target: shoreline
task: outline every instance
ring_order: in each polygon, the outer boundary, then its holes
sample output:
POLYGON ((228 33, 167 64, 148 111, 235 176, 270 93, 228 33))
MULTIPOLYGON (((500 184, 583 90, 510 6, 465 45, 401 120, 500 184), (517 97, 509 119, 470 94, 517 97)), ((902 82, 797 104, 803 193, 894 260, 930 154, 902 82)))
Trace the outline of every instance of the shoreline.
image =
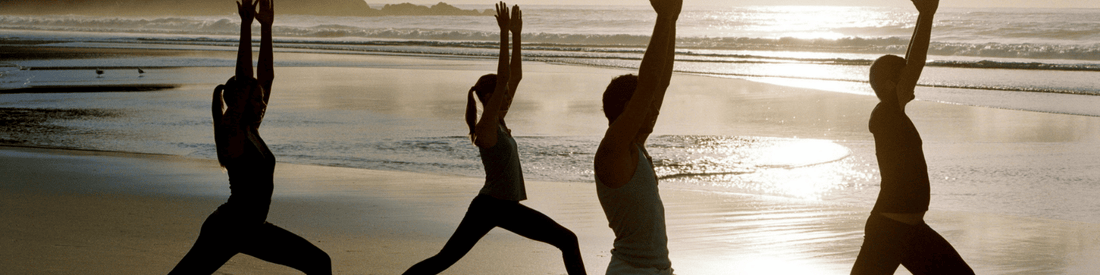
MULTIPOLYGON (((980 85, 945 84, 927 83, 918 85, 917 92, 918 100, 951 104, 1025 111, 1100 117, 1100 112, 1093 107, 1100 103, 1100 94, 1095 93, 1088 82, 1081 83, 1075 79, 1086 79, 1094 75, 1086 74, 1053 81, 1058 82, 1074 82, 1073 87, 1060 86, 1044 88, 1026 87, 1007 88, 988 83, 980 85)), ((97 50, 101 51, 122 50, 137 50, 151 55, 171 51, 200 51, 219 52, 231 55, 235 48, 232 34, 210 34, 209 36, 225 36, 212 44, 201 35, 199 40, 188 44, 126 42, 89 40, 76 42, 48 40, 49 35, 33 36, 36 41, 19 41, 5 42, 1 46, 18 47, 36 43, 52 44, 45 49, 54 50, 97 50)), ((843 93, 872 94, 864 80, 817 78, 811 77, 758 75, 744 72, 727 74, 703 71, 680 72, 684 75, 707 75, 712 77, 744 79, 754 82, 843 93)), ((369 47, 358 49, 344 48, 340 42, 327 47, 313 48, 292 46, 297 42, 276 43, 275 53, 333 54, 356 55, 382 55, 447 59, 491 59, 486 53, 454 52, 449 53, 405 51, 401 49, 381 49, 388 46, 369 47)), ((941 67, 947 70, 934 75, 969 74, 964 70, 973 69, 1001 70, 1013 75, 1026 75, 1027 70, 1019 70, 1012 67, 1001 68, 969 67, 941 67)), ((550 58, 540 58, 551 64, 613 70, 628 65, 618 64, 605 65, 577 63, 573 64, 550 58)), ((63 70, 96 68, 92 66, 71 66, 67 64, 35 66, 36 69, 56 69, 63 70)), ((66 32, 70 31, 8 29, 0 32, 66 32)), ((974 74, 975 79, 987 78, 998 74, 974 74)), ((113 65, 105 68, 135 68, 140 66, 113 65)), ((168 65, 159 68, 164 69, 188 67, 185 65, 168 65)), ((232 67, 233 62, 225 62, 215 66, 232 67)), ((387 38, 361 38, 368 40, 385 41, 387 38)), ((285 36, 281 37, 292 41, 297 37, 285 36)), ((1076 71, 1049 70, 1056 72, 1080 72, 1076 71)), ((1079 71, 1089 73, 1099 73, 1095 71, 1079 71)), ((957 77, 948 77, 958 82, 957 77)), ((807 73, 818 73, 811 70, 807 73)))

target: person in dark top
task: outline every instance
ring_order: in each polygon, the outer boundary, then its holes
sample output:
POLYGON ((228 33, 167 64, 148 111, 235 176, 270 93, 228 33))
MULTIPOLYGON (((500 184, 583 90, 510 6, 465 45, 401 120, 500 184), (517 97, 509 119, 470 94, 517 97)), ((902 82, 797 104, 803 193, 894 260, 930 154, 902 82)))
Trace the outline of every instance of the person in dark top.
POLYGON ((212 274, 237 253, 243 253, 267 261, 288 266, 310 274, 331 274, 331 260, 327 254, 300 236, 266 222, 273 190, 273 176, 276 160, 257 132, 265 112, 274 76, 273 70, 271 29, 273 18, 272 0, 260 0, 256 2, 238 3, 239 13, 242 19, 240 43, 235 76, 224 85, 219 85, 214 92, 212 102, 212 112, 218 160, 229 176, 231 194, 228 201, 211 214, 203 224, 198 238, 193 246, 169 274, 212 274), (254 17, 261 25, 261 42, 257 76, 258 80, 252 77, 251 26, 254 17))
POLYGON ((973 274, 972 270, 953 247, 941 236, 924 222, 923 217, 928 209, 930 194, 929 179, 920 136, 911 120, 904 112, 906 104, 914 99, 914 89, 925 64, 934 14, 938 7, 938 0, 913 0, 919 14, 916 26, 905 58, 889 55, 881 57, 872 64, 870 71, 870 83, 880 102, 871 113, 869 128, 875 139, 876 154, 881 175, 880 193, 865 226, 865 239, 850 274, 893 274, 900 264, 914 274, 973 274))
POLYGON ((516 143, 505 124, 504 119, 522 75, 520 44, 520 34, 522 26, 521 12, 517 5, 512 9, 510 17, 507 5, 501 1, 496 7, 496 18, 501 31, 501 42, 498 69, 498 73, 482 76, 467 94, 468 103, 465 117, 474 144, 478 147, 486 173, 485 185, 473 200, 458 227, 439 253, 412 266, 403 274, 436 274, 448 268, 462 257, 486 234, 496 226, 528 238, 550 244, 561 250, 568 274, 586 274, 582 260, 576 235, 547 216, 518 202, 527 199, 516 143), (484 107, 481 119, 477 121, 475 94, 484 107), (509 30, 513 35, 513 54, 509 64, 508 39, 509 30))

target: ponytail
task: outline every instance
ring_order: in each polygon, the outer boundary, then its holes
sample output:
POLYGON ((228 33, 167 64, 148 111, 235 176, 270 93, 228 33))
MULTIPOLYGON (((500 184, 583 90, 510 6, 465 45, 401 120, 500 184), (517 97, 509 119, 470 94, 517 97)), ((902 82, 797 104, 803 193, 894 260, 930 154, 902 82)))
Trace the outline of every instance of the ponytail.
POLYGON ((218 85, 215 89, 212 98, 212 106, 211 104, 212 117, 214 124, 215 130, 219 124, 224 111, 224 102, 222 98, 225 85, 218 85))
POLYGON ((476 104, 474 98, 474 93, 476 86, 474 86, 468 91, 466 112, 465 113, 465 121, 469 128, 469 134, 472 142, 475 137, 475 127, 477 116, 477 109, 476 104))
POLYGON ((212 98, 212 103, 211 107, 215 141, 217 157, 220 165, 224 168, 226 162, 229 159, 227 150, 223 147, 228 145, 224 138, 225 133, 222 128, 223 110, 224 106, 223 93, 226 85, 218 85, 215 89, 212 98))
POLYGON ((469 129, 469 134, 473 142, 476 138, 475 126, 477 122, 477 105, 474 98, 475 93, 483 105, 489 100, 489 95, 493 92, 497 82, 497 75, 493 74, 487 74, 480 77, 474 86, 472 86, 468 92, 467 99, 467 106, 465 115, 465 119, 469 129))

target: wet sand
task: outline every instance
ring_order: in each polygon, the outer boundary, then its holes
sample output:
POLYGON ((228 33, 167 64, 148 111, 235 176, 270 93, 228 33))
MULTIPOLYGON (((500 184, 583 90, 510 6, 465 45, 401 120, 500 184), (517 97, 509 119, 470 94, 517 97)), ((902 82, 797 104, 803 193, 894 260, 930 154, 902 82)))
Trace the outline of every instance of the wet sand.
MULTIPOLYGON (((0 229, 0 265, 16 274, 154 274, 167 272, 189 250, 205 217, 228 197, 227 183, 215 161, 174 156, 11 147, 0 147, 0 171, 6 176, 0 187, 0 219, 7 221, 0 229)), ((435 253, 449 237, 481 183, 481 179, 461 177, 279 163, 276 174, 276 188, 269 221, 301 235, 329 253, 337 274, 394 274, 435 253)), ((662 188, 668 219, 671 257, 677 274, 846 274, 859 249, 867 208, 770 197, 707 193, 666 187, 662 188)), ((954 245, 979 274, 1083 274, 1100 267, 1093 261, 1100 253, 1100 228, 1097 224, 932 210, 926 221, 954 245)), ((599 275, 607 265, 612 236, 589 183, 529 182, 527 205, 545 213, 578 234, 588 273, 599 275)), ((558 250, 496 228, 446 274, 565 274, 558 250)), ((296 271, 238 254, 218 272, 228 273, 292 274, 296 271)))

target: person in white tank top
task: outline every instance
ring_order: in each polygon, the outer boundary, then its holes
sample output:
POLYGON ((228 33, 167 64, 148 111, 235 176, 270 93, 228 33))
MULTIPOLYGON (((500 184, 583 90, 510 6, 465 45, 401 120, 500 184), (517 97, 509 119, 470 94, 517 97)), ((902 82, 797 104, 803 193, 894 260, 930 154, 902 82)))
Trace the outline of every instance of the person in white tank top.
POLYGON ((649 45, 645 53, 637 75, 624 75, 614 78, 603 94, 603 109, 609 121, 609 127, 600 143, 595 156, 594 167, 598 195, 609 224, 616 235, 607 274, 672 274, 672 269, 668 254, 663 205, 657 187, 657 181, 650 158, 644 147, 647 138, 651 134, 672 75, 675 52, 676 23, 682 7, 682 0, 651 0, 651 5, 658 14, 649 45))

